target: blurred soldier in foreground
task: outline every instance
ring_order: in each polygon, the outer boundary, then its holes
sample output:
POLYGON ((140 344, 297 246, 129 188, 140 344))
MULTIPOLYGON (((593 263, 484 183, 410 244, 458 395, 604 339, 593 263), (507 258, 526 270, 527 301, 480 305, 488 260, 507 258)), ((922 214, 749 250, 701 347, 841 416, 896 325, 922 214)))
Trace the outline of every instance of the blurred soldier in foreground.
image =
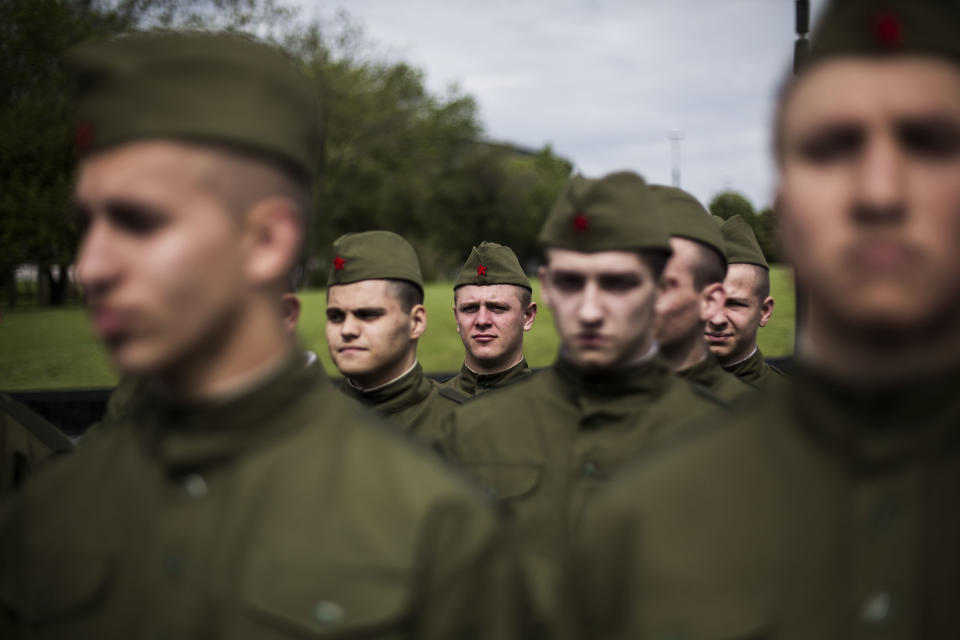
POLYGON ((415 250, 405 239, 387 230, 342 235, 333 245, 334 259, 328 282, 326 335, 331 358, 346 380, 342 388, 344 392, 402 427, 403 431, 424 441, 434 442, 439 436, 441 421, 456 407, 470 397, 426 377, 417 359, 417 343, 427 326, 427 313, 423 303, 423 279, 415 250))
POLYGON ((7 395, 0 393, 0 504, 26 480, 28 476, 60 454, 72 451, 74 446, 70 439, 52 424, 26 406, 7 395))
POLYGON ((659 277, 670 254, 669 240, 647 184, 635 173, 619 172, 600 179, 573 178, 552 209, 539 236, 547 262, 539 272, 544 300, 552 310, 561 345, 555 366, 503 389, 493 391, 456 410, 444 433, 444 451, 483 483, 525 536, 529 547, 528 567, 541 610, 550 608, 569 532, 578 528, 585 505, 621 464, 686 420, 718 412, 719 402, 708 393, 674 376, 659 356, 652 332, 659 277))
POLYGON ((313 88, 279 52, 239 36, 165 33, 128 36, 79 50, 71 60, 79 81, 82 155, 74 194, 85 224, 76 268, 98 331, 119 371, 145 381, 122 422, 29 482, 0 513, 0 637, 89 638, 177 637, 276 638, 318 634, 373 637, 463 637, 501 623, 482 606, 490 590, 463 593, 483 583, 495 521, 486 500, 426 454, 374 422, 333 388, 318 367, 304 367, 302 353, 285 327, 277 286, 299 252, 308 207, 317 110, 313 88))
POLYGON ((723 308, 725 297, 723 282, 727 267, 727 261, 723 239, 718 228, 708 213, 692 195, 673 187, 653 185, 651 191, 670 237, 672 254, 664 269, 661 292, 656 301, 655 338, 665 361, 678 376, 705 387, 714 395, 730 403, 751 392, 751 388, 723 369, 708 349, 704 336, 705 322, 723 308))
POLYGON ((851 0, 829 4, 813 36, 810 61, 782 94, 776 126, 780 214, 784 246, 811 301, 804 359, 783 392, 732 420, 691 430, 647 456, 586 514, 582 543, 571 567, 568 604, 578 616, 569 628, 583 638, 774 638, 778 639, 955 638, 960 628, 960 395, 960 57, 960 7, 949 2, 851 0))
POLYGON ((710 350, 725 369, 747 383, 763 391, 770 391, 774 385, 788 381, 784 373, 766 362, 757 345, 757 331, 768 324, 774 309, 774 300, 770 295, 769 267, 753 231, 738 214, 727 220, 717 219, 727 250, 729 264, 724 284, 726 299, 725 306, 710 318, 705 333, 710 350))
POLYGON ((454 312, 458 332, 465 348, 465 360, 459 374, 443 383, 472 396, 490 389, 506 386, 531 375, 531 371, 523 355, 523 334, 532 328, 538 307, 532 300, 532 288, 513 251, 508 247, 495 243, 483 242, 474 248, 459 273, 454 286, 454 312))

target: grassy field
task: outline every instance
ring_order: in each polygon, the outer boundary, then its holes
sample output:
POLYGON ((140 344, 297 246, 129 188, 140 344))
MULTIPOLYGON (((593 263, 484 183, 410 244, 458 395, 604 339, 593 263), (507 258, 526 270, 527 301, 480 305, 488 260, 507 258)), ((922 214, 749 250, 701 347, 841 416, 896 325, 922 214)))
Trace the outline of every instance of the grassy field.
MULTIPOLYGON (((0 330, 0 390, 104 387, 115 385, 116 378, 80 307, 57 308, 34 308, 4 312, 0 330)), ((419 345, 419 358, 427 372, 456 371, 462 363, 463 348, 458 336, 451 308, 452 292, 450 283, 434 283, 427 287, 428 328, 419 345)), ((794 307, 792 278, 789 269, 775 267, 772 274, 772 287, 776 305, 772 322, 758 334, 761 350, 768 356, 788 355, 792 352, 794 307)), ((324 326, 324 290, 311 290, 302 293, 303 305, 300 330, 302 342, 319 354, 327 371, 336 374, 325 345, 324 326)), ((541 304, 535 326, 525 337, 525 355, 533 367, 546 366, 555 358, 558 343, 549 309, 541 304)), ((535 285, 534 298, 539 300, 539 290, 535 285)))

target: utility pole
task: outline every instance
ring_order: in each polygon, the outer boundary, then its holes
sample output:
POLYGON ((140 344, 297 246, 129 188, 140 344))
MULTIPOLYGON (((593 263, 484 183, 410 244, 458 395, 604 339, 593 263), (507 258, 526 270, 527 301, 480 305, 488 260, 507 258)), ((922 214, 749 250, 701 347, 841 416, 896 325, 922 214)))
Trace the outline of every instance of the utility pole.
POLYGON ((680 165, 681 159, 680 152, 681 154, 680 143, 683 138, 683 133, 679 130, 672 130, 668 132, 668 138, 671 142, 671 185, 677 188, 681 188, 681 169, 680 165))

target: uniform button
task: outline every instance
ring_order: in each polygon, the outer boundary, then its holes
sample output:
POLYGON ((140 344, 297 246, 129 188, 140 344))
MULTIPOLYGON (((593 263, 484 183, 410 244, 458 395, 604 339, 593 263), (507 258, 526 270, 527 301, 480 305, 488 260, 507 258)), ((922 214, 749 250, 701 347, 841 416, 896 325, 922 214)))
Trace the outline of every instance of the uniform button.
POLYGON ((868 597, 863 606, 861 613, 863 620, 870 624, 878 625, 887 621, 891 614, 892 610, 892 600, 890 594, 886 592, 877 592, 868 597))
POLYGON ((600 468, 593 462, 587 462, 583 465, 582 472, 585 477, 591 478, 596 476, 600 468))
POLYGON ((186 562, 182 556, 175 554, 168 554, 163 559, 163 568, 170 576, 180 577, 184 575, 186 562))
POLYGON ((313 609, 313 614, 316 621, 324 626, 330 626, 338 624, 343 621, 345 614, 344 610, 338 603, 331 601, 324 600, 316 603, 313 609))
POLYGON ((208 492, 208 486, 204 478, 198 474, 190 474, 185 478, 183 486, 185 491, 188 496, 194 499, 200 499, 206 496, 208 492))

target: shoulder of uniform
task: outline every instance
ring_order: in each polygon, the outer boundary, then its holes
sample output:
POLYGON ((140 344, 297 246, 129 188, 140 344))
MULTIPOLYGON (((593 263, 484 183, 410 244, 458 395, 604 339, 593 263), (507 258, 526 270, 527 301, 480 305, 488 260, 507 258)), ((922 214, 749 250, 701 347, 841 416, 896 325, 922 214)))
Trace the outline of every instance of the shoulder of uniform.
POLYGON ((677 379, 684 384, 698 397, 725 411, 733 411, 733 404, 721 398, 714 394, 710 389, 703 385, 693 381, 677 379))
POLYGON ((4 394, 0 394, 0 411, 7 414, 14 422, 18 424, 37 440, 52 451, 57 453, 71 451, 74 447, 73 442, 54 425, 25 405, 4 394))
POLYGON ((472 399, 472 396, 461 391, 453 386, 448 386, 444 383, 437 383, 436 388, 438 394, 460 405, 472 399))

